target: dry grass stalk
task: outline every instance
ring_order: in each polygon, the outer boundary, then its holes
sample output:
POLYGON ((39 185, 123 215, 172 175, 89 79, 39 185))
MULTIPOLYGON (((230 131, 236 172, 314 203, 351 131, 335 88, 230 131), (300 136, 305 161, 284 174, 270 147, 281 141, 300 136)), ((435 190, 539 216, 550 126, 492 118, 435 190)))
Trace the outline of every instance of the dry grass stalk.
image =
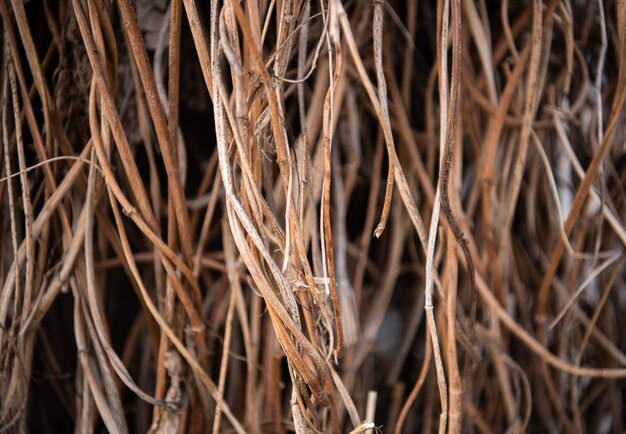
POLYGON ((626 4, 613 0, 440 1, 239 0, 70 0, 0 0, 2 43, 0 154, 0 432, 228 433, 503 432, 623 432, 626 422, 620 403, 625 399, 626 343, 623 336, 626 184, 624 105, 626 98, 626 4))

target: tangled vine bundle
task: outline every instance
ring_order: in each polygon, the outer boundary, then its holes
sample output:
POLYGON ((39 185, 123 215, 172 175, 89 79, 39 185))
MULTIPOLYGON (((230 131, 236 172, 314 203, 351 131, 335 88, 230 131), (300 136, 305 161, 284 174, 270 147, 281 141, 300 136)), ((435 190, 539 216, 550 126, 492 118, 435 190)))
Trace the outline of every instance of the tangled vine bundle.
POLYGON ((390 433, 623 433, 626 428, 626 274, 623 267, 626 242, 626 2, 622 0, 245 0, 0 0, 2 42, 0 189, 0 432, 75 433, 390 433))

